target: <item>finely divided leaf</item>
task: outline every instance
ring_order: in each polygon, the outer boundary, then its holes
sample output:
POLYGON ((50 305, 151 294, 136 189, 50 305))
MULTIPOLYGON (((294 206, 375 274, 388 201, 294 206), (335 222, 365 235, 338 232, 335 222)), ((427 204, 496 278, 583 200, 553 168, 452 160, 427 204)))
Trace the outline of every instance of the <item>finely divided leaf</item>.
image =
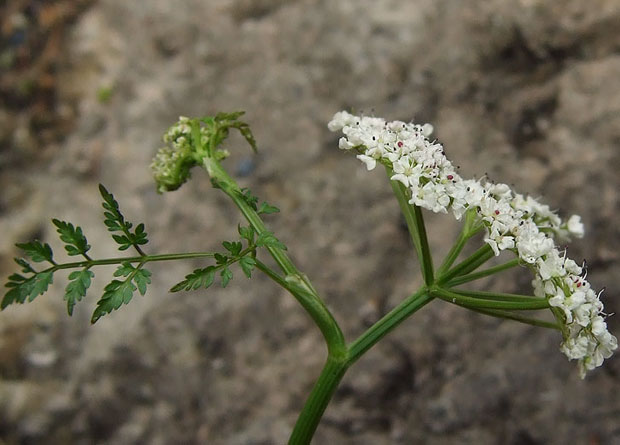
POLYGON ((213 283, 216 270, 216 266, 209 266, 202 269, 197 269, 187 275, 184 280, 178 283, 169 290, 172 292, 177 292, 183 290, 188 291, 200 288, 208 288, 213 283))
POLYGON ((40 262, 47 261, 53 264, 53 253, 51 247, 46 243, 44 244, 37 240, 26 243, 17 243, 16 246, 21 249, 35 262, 40 262))
POLYGON ((136 287, 131 280, 119 281, 121 280, 112 280, 104 289, 104 293, 100 300, 97 302, 97 306, 91 318, 91 323, 95 323, 103 316, 119 308, 123 304, 129 303, 132 297, 136 287))
POLYGON ((24 259, 22 258, 14 258, 14 261, 20 266, 21 266, 23 274, 24 273, 36 273, 32 266, 24 259))
POLYGON ((241 192, 242 197, 246 203, 256 211, 257 209, 258 197, 254 196, 249 188, 243 188, 242 187, 241 192))
POLYGON ((133 238, 132 242, 139 245, 143 245, 147 243, 148 243, 147 234, 145 231, 145 227, 144 223, 139 223, 134 231, 133 238))
POLYGON ((132 233, 133 224, 125 220, 120 210, 119 205, 112 194, 106 190, 104 186, 100 184, 99 188, 103 201, 102 205, 104 209, 104 223, 110 232, 121 232, 121 235, 115 234, 111 236, 119 246, 119 250, 126 250, 132 246, 137 247, 148 243, 147 234, 145 231, 145 227, 143 223, 138 224, 132 233))
POLYGON ((230 252, 233 256, 237 256, 241 253, 242 249, 242 243, 240 242, 234 242, 224 241, 222 244, 224 248, 230 252))
POLYGON ((256 263, 255 259, 249 256, 244 256, 239 260, 239 264, 243 271, 245 275, 249 278, 251 278, 251 274, 254 267, 255 267, 256 263))
POLYGON ((147 284, 151 284, 151 275, 152 275, 150 271, 141 267, 136 268, 130 263, 124 262, 116 270, 113 275, 116 277, 130 277, 130 279, 134 281, 134 283, 137 287, 141 295, 145 295, 146 291, 147 284))
POLYGON ((94 312, 91 319, 91 323, 95 323, 99 318, 117 309, 123 304, 128 304, 131 300, 135 291, 138 290, 143 296, 146 291, 146 287, 151 281, 151 272, 139 266, 135 267, 126 261, 120 265, 113 274, 117 277, 127 277, 123 280, 114 280, 107 285, 104 289, 104 294, 97 303, 97 307, 94 312))
POLYGON ((81 227, 75 227, 70 223, 56 219, 52 219, 53 224, 55 225, 62 241, 66 243, 65 248, 69 256, 84 255, 89 251, 91 246, 88 244, 87 240, 83 234, 81 227))
POLYGON ((70 273, 68 277, 70 281, 65 290, 65 294, 64 298, 67 302, 67 307, 68 313, 71 317, 75 304, 78 302, 86 295, 87 290, 91 284, 91 280, 94 276, 93 272, 87 269, 77 270, 70 273))
POLYGON ((214 256, 215 260, 218 265, 222 265, 226 264, 229 260, 228 256, 219 253, 215 253, 214 256))
POLYGON ((263 202, 257 212, 259 214, 269 214, 276 213, 280 212, 280 209, 274 206, 269 205, 267 202, 263 202))
POLYGON ((137 286, 139 291, 141 295, 145 295, 146 291, 147 284, 151 284, 151 272, 145 269, 141 268, 136 273, 134 277, 134 281, 137 286))
POLYGON ((132 246, 132 244, 130 240, 127 236, 123 235, 112 235, 112 237, 117 244, 119 244, 119 250, 123 251, 126 250, 132 246))
POLYGON ((53 272, 42 272, 37 274, 31 278, 31 286, 29 290, 29 295, 28 301, 31 302, 38 296, 44 294, 53 281, 53 272))
POLYGON ((256 241, 256 246, 260 246, 278 248, 286 251, 286 246, 280 241, 276 238, 272 232, 265 231, 260 233, 256 241))
POLYGON ((53 281, 53 272, 41 272, 29 277, 25 277, 19 274, 14 274, 9 277, 9 281, 6 283, 5 287, 9 288, 2 301, 1 305, 1 309, 5 308, 9 305, 15 303, 23 304, 27 298, 29 302, 33 301, 36 297, 45 293, 53 281))
POLYGON ((225 267, 221 272, 220 274, 221 278, 221 282, 222 288, 225 288, 230 281, 233 277, 232 271, 227 267, 225 267))
POLYGON ((131 263, 127 262, 123 262, 117 268, 113 274, 116 277, 126 277, 132 274, 136 269, 131 263))
POLYGON ((245 226, 238 225, 238 230, 239 234, 242 238, 247 240, 248 244, 253 244, 254 242, 254 238, 255 234, 254 229, 250 226, 245 227, 245 226))
POLYGON ((131 223, 125 221, 124 217, 120 211, 119 205, 112 194, 101 184, 99 184, 99 191, 104 201, 102 205, 104 209, 104 214, 105 218, 104 223, 108 228, 109 231, 123 231, 130 229, 132 225, 131 223))

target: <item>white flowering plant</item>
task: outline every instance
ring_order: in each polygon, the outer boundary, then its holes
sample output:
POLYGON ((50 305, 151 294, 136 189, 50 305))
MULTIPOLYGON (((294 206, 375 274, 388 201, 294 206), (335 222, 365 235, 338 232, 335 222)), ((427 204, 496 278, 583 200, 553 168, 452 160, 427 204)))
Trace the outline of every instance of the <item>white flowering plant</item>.
POLYGON ((92 316, 92 322, 130 302, 136 291, 144 296, 152 274, 144 267, 150 262, 203 258, 211 260, 211 264, 193 271, 171 288, 170 292, 191 291, 209 288, 218 276, 223 288, 233 279, 232 265, 236 264, 249 279, 256 270, 263 273, 293 296, 306 311, 323 335, 327 349, 326 363, 298 418, 290 437, 290 444, 309 444, 331 398, 347 370, 366 352, 403 321, 431 301, 442 300, 483 314, 559 331, 562 338, 560 349, 570 360, 577 360, 581 377, 604 362, 617 347, 617 339, 607 330, 606 317, 600 297, 586 279, 586 268, 569 258, 556 244, 585 234, 579 215, 565 221, 536 199, 515 192, 505 184, 462 178, 447 158, 442 145, 431 138, 433 127, 352 114, 343 111, 336 114, 327 126, 332 131, 342 132, 338 147, 354 153, 369 171, 381 165, 385 170, 404 217, 419 260, 424 284, 352 342, 346 342, 340 326, 307 276, 299 270, 288 255, 286 247, 266 226, 260 215, 279 212, 277 208, 258 199, 247 188, 241 188, 221 165, 229 153, 220 147, 232 129, 238 130, 255 151, 256 143, 248 125, 240 119, 242 112, 224 113, 198 119, 182 118, 165 133, 166 147, 159 150, 151 165, 159 193, 175 190, 190 178, 190 170, 196 166, 203 167, 209 175, 213 186, 231 197, 248 224, 238 226, 239 239, 222 243, 223 251, 150 254, 144 250, 148 241, 145 224, 134 225, 125 219, 115 198, 104 186, 100 186, 104 212, 104 223, 121 251, 134 250, 136 255, 97 259, 90 257, 90 247, 81 227, 56 219, 52 220, 69 256, 79 257, 78 261, 57 262, 50 245, 37 240, 17 245, 29 259, 15 258, 22 271, 9 276, 1 307, 33 300, 47 291, 57 271, 71 270, 64 297, 69 315, 86 294, 97 266, 115 265, 114 278, 104 289, 92 316), (439 266, 435 267, 424 224, 423 209, 436 213, 450 213, 464 224, 456 242, 439 266), (462 288, 466 284, 517 267, 527 269, 533 274, 532 295, 478 291, 462 288), (480 232, 484 235, 482 245, 469 256, 457 262, 467 243, 477 239, 480 232), (504 251, 512 252, 513 259, 493 266, 485 266, 489 260, 504 251), (267 253, 278 267, 272 268, 259 258, 267 253), (537 311, 546 311, 551 315, 547 319, 531 316, 537 311))

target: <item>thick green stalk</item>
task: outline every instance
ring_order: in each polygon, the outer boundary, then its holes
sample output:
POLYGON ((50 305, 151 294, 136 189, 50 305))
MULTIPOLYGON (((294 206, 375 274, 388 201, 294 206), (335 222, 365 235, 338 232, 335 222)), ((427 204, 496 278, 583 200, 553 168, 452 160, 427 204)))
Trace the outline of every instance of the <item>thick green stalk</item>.
POLYGON ((433 299, 428 293, 427 288, 423 287, 401 303, 372 326, 348 347, 348 353, 344 360, 336 359, 330 355, 321 374, 299 416, 288 444, 301 445, 310 443, 317 426, 339 383, 349 367, 381 339, 412 314, 421 308, 433 299))
POLYGON ((341 360, 337 360, 329 356, 323 369, 310 394, 299 416, 288 442, 289 445, 306 445, 310 443, 324 412, 328 405, 340 382, 349 367, 346 362, 341 360))
POLYGON ((380 340, 411 315, 415 312, 423 307, 433 299, 430 295, 425 285, 403 301, 373 325, 357 339, 349 345, 349 364, 353 363, 380 340))
POLYGON ((314 294, 307 290, 304 283, 299 277, 291 275, 286 277, 282 277, 262 262, 256 258, 256 267, 264 273, 275 282, 292 294, 300 304, 307 312, 321 331, 327 343, 328 353, 332 356, 340 358, 346 356, 346 350, 344 337, 340 329, 332 317, 330 312, 321 299, 314 297, 314 294))

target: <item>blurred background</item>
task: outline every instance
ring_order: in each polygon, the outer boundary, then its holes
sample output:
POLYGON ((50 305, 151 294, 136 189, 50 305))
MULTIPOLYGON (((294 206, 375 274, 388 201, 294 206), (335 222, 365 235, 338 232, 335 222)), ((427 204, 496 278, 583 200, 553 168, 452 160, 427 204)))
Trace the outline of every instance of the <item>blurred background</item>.
MULTIPOLYGON (((619 236, 620 134, 620 3, 616 0, 475 0, 338 0, 146 0, 3 0, 0 11, 0 277, 16 271, 14 243, 38 237, 63 252, 49 219, 53 216, 82 225, 97 257, 117 255, 102 223, 97 185, 101 181, 114 193, 129 220, 146 223, 152 253, 217 249, 221 240, 235 238, 239 214, 201 171, 177 192, 157 196, 148 166, 164 132, 181 115, 196 116, 243 109, 259 144, 256 157, 236 134, 226 145, 233 154, 225 165, 241 184, 283 211, 266 219, 326 299, 350 340, 420 285, 418 267, 388 182, 380 170, 369 173, 353 156, 340 151, 326 124, 337 110, 352 109, 387 118, 431 123, 463 177, 487 176, 542 199, 565 217, 578 212, 586 223, 586 238, 570 244, 569 257, 588 260, 588 278, 596 289, 605 288, 606 312, 620 312, 619 236)), ((325 353, 320 334, 293 298, 258 274, 250 283, 239 271, 228 289, 170 295, 166 290, 203 261, 153 265, 154 279, 147 294, 91 326, 88 318, 112 270, 99 269, 90 294, 69 319, 62 297, 67 278, 58 273, 52 291, 32 303, 0 313, 0 444, 136 444, 140 443, 285 444, 298 412, 322 366, 325 353)), ((359 361, 346 376, 316 433, 316 444, 620 444, 620 358, 614 357, 583 381, 559 350, 559 333, 484 317, 438 301, 418 312, 359 361)), ((460 227, 448 217, 426 214, 433 251, 445 254, 460 227)), ((482 288, 530 294, 530 275, 523 269, 479 284, 482 288)), ((618 316, 609 318, 610 331, 620 334, 618 316)))

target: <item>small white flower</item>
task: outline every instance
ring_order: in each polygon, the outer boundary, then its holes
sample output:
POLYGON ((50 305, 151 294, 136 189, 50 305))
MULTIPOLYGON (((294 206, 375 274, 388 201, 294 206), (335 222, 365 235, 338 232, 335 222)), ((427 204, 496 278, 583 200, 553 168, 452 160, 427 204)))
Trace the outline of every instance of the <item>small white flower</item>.
POLYGON ((496 199, 501 200, 508 200, 512 199, 512 191, 508 185, 500 183, 494 184, 496 183, 490 183, 487 188, 488 192, 493 195, 494 195, 496 199))
POLYGON ((537 261, 538 272, 540 276, 543 280, 548 280, 553 277, 560 277, 565 276, 567 272, 564 266, 564 260, 560 256, 557 250, 553 249, 544 259, 540 257, 537 261))
POLYGON ((355 146, 347 139, 348 138, 342 137, 339 140, 339 148, 345 150, 349 150, 355 146))
MULTIPOLYGON (((516 244, 519 256, 523 260, 531 264, 535 264, 537 260, 550 252, 554 246, 553 241, 542 233, 535 230, 527 230, 521 229, 516 238, 517 242, 516 244)), ((531 224, 525 225, 525 227, 531 227, 531 224)))
POLYGON ((377 160, 372 157, 365 155, 357 155, 357 159, 358 159, 363 162, 366 166, 367 170, 373 170, 376 166, 376 161, 377 160))
POLYGON ((422 134, 426 137, 428 137, 433 133, 434 129, 433 125, 427 123, 422 126, 422 134))
POLYGON ((331 131, 337 131, 341 130, 345 126, 354 124, 356 118, 352 115, 345 111, 337 112, 332 119, 328 124, 328 129, 331 131))
POLYGON ((584 235, 584 226, 579 215, 572 215, 567 222, 567 227, 570 234, 581 239, 584 235))
POLYGON ((399 181, 405 185, 406 187, 413 186, 418 184, 421 172, 421 167, 413 162, 414 161, 407 157, 401 157, 399 160, 393 163, 393 167, 394 175, 389 179, 399 181))
POLYGON ((563 353, 570 359, 581 359, 587 355, 588 351, 589 342, 587 338, 581 336, 576 338, 571 338, 563 343, 561 347, 563 353))

